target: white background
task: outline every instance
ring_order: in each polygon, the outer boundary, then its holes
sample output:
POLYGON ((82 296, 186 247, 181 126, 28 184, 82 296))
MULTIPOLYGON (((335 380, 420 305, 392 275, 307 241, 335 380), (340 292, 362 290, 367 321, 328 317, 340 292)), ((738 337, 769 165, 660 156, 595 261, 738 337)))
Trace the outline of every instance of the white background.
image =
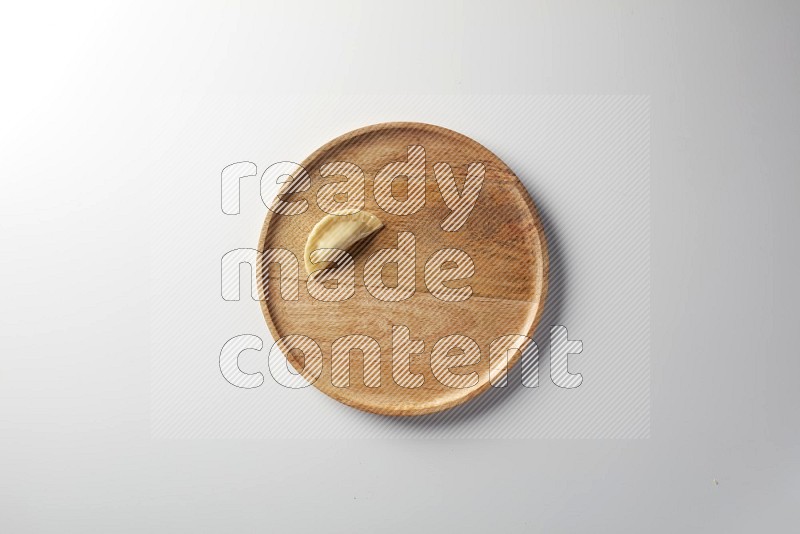
MULTIPOLYGON (((792 530, 800 489, 796 332, 798 192, 800 5, 790 2, 674 2, 655 7, 638 2, 559 2, 516 5, 493 1, 482 4, 364 3, 209 5, 13 4, 0 17, 2 170, 2 366, 0 370, 0 526, 1 532, 162 531, 460 531, 635 532, 792 530), (649 440, 398 441, 294 440, 152 440, 150 429, 150 263, 153 184, 194 168, 194 158, 210 154, 226 162, 267 157, 259 131, 270 118, 263 103, 275 95, 333 94, 646 94, 651 96, 652 299, 651 436, 649 440), (214 151, 233 129, 251 134, 234 155, 214 151)), ((319 141, 293 140, 302 156, 319 141)))

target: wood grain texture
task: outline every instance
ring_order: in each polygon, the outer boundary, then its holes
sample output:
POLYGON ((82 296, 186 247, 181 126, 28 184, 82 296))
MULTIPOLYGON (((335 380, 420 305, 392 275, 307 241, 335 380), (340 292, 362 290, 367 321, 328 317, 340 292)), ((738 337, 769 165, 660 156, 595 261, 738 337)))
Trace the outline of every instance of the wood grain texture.
MULTIPOLYGON (((326 144, 301 163, 311 177, 311 189, 288 198, 308 200, 309 206, 303 214, 290 216, 268 213, 259 239, 258 250, 285 248, 301 259, 299 301, 287 301, 265 294, 265 283, 260 284, 262 312, 275 340, 292 333, 311 337, 323 351, 323 372, 313 385, 328 396, 356 408, 384 415, 419 415, 445 410, 468 400, 489 389, 489 346, 492 340, 507 334, 533 335, 544 305, 548 275, 547 249, 542 226, 531 198, 519 180, 501 160, 474 140, 444 128, 420 123, 384 123, 352 131, 326 144), (305 286, 307 275, 301 264, 308 232, 325 214, 316 204, 316 194, 320 187, 342 177, 321 178, 319 170, 322 165, 337 161, 356 163, 366 174, 366 210, 378 216, 386 227, 355 252, 356 293, 344 302, 319 302, 310 296, 305 286), (366 259, 378 250, 397 246, 397 234, 403 231, 412 232, 416 239, 416 292, 408 301, 384 302, 371 296, 364 287, 363 274, 366 259), (413 215, 399 216, 386 213, 374 202, 373 179, 387 163, 407 160, 407 146, 423 145, 426 153, 426 181, 425 206, 413 215), (451 212, 442 199, 432 166, 440 161, 450 164, 461 190, 469 163, 483 162, 486 172, 480 196, 466 223, 456 232, 445 232, 440 224, 451 212), (472 286, 472 297, 463 302, 444 302, 433 297, 426 288, 424 266, 429 257, 441 248, 458 248, 469 254, 475 264, 475 274, 467 280, 450 282, 450 287, 472 286), (477 371, 479 379, 475 386, 461 389, 445 387, 431 372, 431 352, 437 340, 452 334, 466 335, 477 342, 481 352, 480 362, 454 370, 458 375, 477 371), (351 334, 366 334, 379 342, 381 349, 381 387, 366 387, 363 378, 363 355, 359 350, 351 353, 349 387, 334 387, 331 378, 331 345, 336 338, 351 334), (392 378, 392 325, 408 326, 412 339, 425 341, 425 352, 411 357, 411 370, 424 376, 423 386, 413 389, 399 386, 392 378)), ((277 268, 259 266, 259 279, 278 281, 277 268)), ((298 372, 304 373, 303 357, 293 351, 285 356, 298 372)), ((520 359, 518 350, 510 359, 509 368, 520 359)), ((391 284, 391 270, 387 269, 386 281, 391 284)), ((395 196, 402 197, 403 191, 395 189, 395 196)))

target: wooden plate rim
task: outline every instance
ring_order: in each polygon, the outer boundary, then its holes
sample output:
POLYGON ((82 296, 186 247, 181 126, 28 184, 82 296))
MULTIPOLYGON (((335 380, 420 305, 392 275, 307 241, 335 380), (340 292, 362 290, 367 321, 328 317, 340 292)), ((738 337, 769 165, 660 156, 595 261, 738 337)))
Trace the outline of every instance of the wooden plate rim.
MULTIPOLYGON (((311 173, 307 166, 326 152, 358 137, 392 129, 414 129, 430 132, 453 138, 458 142, 476 146, 492 154, 516 180, 513 186, 524 200, 532 218, 538 238, 542 264, 542 273, 541 292, 534 318, 526 335, 532 338, 542 317, 546 303, 549 281, 549 254, 543 226, 537 210, 529 193, 517 176, 498 156, 478 142, 468 136, 447 128, 431 124, 418 122, 385 122, 362 127, 339 136, 324 144, 301 162, 301 166, 311 173)), ((366 412, 388 416, 415 416, 441 412, 465 403, 487 391, 491 384, 487 377, 481 384, 458 397, 440 403, 417 408, 396 408, 381 409, 352 397, 341 394, 337 391, 325 391, 314 385, 318 391, 346 405, 366 412)), ((272 319, 265 297, 263 285, 259 282, 258 287, 261 311, 275 342, 281 337, 272 319)), ((258 240, 258 251, 264 250, 269 229, 274 213, 268 209, 258 240)), ((517 364, 521 356, 520 351, 516 351, 508 363, 506 374, 517 364)), ((287 355, 287 359, 298 372, 302 373, 303 368, 295 358, 287 355)), ((257 280, 262 280, 262 264, 258 261, 257 272, 257 280)))

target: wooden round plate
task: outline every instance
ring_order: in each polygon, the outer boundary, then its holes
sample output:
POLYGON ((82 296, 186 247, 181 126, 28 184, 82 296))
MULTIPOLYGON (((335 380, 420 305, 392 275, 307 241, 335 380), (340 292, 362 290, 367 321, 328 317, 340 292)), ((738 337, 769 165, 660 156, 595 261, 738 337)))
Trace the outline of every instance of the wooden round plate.
MULTIPOLYGON (((291 349, 285 356, 295 369, 322 392, 349 406, 384 415, 420 415, 444 410, 468 401, 495 384, 520 359, 520 350, 507 351, 507 364, 490 369, 490 348, 493 341, 513 334, 532 337, 544 305, 548 274, 548 260, 543 228, 531 198, 519 180, 499 158, 472 139, 445 128, 421 123, 384 123, 358 129, 330 141, 300 164, 310 177, 310 188, 279 197, 287 201, 307 200, 307 210, 292 216, 268 211, 259 240, 259 250, 280 249, 291 251, 299 260, 299 299, 285 300, 267 292, 267 286, 280 277, 280 271, 262 261, 259 266, 261 306, 270 331, 276 340, 292 335, 308 336, 322 352, 322 370, 309 364, 302 350, 291 349), (355 265, 355 292, 342 302, 323 302, 310 296, 302 257, 310 230, 326 213, 319 207, 317 194, 324 185, 345 180, 343 175, 322 177, 319 168, 334 161, 355 164, 364 174, 365 210, 381 219, 384 228, 352 252, 355 265), (372 295, 363 284, 366 260, 381 249, 397 248, 400 232, 411 232, 415 239, 414 294, 405 300, 388 302, 372 295), (398 161, 397 166, 410 162, 410 146, 424 147, 424 207, 405 216, 385 212, 374 197, 375 176, 388 165, 398 161), (437 283, 426 278, 426 263, 440 249, 458 249, 466 253, 475 265, 472 276, 443 283, 446 288, 471 288, 469 299, 458 301, 440 300, 429 288, 437 283), (440 163, 450 164, 459 193, 463 193, 470 164, 483 164, 484 177, 478 198, 462 226, 455 231, 444 231, 442 224, 452 212, 444 200, 438 180, 446 173, 440 163), (346 387, 332 373, 332 343, 341 337, 356 334, 372 337, 380 346, 380 376, 371 373, 365 385, 365 351, 350 350, 349 381, 346 387), (412 341, 424 341, 424 350, 409 356, 399 370, 423 378, 410 380, 394 375, 393 359, 393 328, 406 327, 412 341), (473 340, 446 350, 434 350, 440 340, 456 335, 473 340)), ((391 183, 391 193, 396 201, 410 200, 409 181, 401 175, 391 183)), ((388 288, 398 283, 397 266, 389 264, 380 275, 388 288)), ((442 272, 457 265, 442 264, 442 272)), ((348 200, 346 196, 337 196, 336 201, 348 200)), ((450 194, 451 207, 457 199, 450 194)))

